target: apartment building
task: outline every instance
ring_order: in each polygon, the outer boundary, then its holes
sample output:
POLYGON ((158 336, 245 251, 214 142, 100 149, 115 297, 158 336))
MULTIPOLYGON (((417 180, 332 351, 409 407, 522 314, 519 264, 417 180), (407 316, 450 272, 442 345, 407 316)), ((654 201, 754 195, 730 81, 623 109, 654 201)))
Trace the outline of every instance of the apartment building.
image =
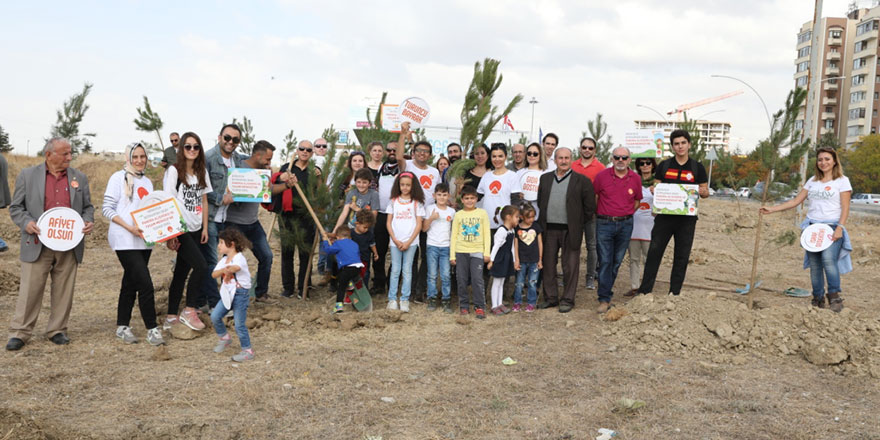
MULTIPOLYGON (((729 152, 731 123, 705 120, 697 120, 696 123, 703 144, 709 149, 713 148, 717 151, 722 151, 729 152)), ((674 130, 680 128, 684 125, 684 121, 646 120, 635 120, 635 129, 642 129, 663 130, 664 134, 664 143, 668 153, 670 145, 669 135, 674 130)))

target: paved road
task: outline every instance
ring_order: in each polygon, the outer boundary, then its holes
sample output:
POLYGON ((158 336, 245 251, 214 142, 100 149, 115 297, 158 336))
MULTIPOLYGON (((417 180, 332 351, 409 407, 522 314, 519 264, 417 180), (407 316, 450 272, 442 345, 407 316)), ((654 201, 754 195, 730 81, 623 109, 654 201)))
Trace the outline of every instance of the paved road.
MULTIPOLYGON (((880 205, 868 205, 850 204, 850 212, 857 212, 866 214, 871 215, 875 215, 880 216, 880 205)), ((759 201, 755 199, 749 198, 739 198, 739 203, 746 203, 758 205, 759 201)), ((712 198, 715 200, 724 200, 735 201, 735 199, 731 197, 721 196, 713 196, 712 198)))

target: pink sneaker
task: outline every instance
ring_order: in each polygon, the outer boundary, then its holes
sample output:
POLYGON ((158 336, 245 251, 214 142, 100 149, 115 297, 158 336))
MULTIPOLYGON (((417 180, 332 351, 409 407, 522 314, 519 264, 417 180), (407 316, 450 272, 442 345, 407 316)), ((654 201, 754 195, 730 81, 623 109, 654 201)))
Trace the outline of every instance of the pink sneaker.
POLYGON ((193 309, 186 308, 179 316, 179 321, 191 329, 199 331, 204 329, 205 327, 204 323, 202 323, 198 316, 197 312, 193 309))
POLYGON ((521 310, 521 304, 517 303, 516 302, 513 306, 512 311, 515 312, 520 312, 521 310))
POLYGON ((535 306, 531 304, 527 304, 525 311, 530 313, 535 311, 535 306))

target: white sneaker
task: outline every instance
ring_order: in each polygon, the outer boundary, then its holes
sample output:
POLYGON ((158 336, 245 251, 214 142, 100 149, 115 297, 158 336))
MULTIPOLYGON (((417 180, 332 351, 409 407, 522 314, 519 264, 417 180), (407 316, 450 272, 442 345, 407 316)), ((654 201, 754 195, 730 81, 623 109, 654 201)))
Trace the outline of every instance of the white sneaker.
POLYGON ((124 343, 129 344, 133 344, 138 342, 138 340, 132 332, 130 326, 118 326, 116 332, 116 336, 121 339, 124 343))
POLYGON ((178 315, 173 315, 173 317, 166 317, 166 318, 163 323, 162 330, 167 331, 171 330, 172 326, 180 321, 179 320, 177 316, 178 315))
POLYGON ((155 346, 164 345, 165 343, 164 339, 160 330, 159 327, 157 327, 148 330, 146 339, 151 345, 155 346))
POLYGON ((409 313, 410 311, 409 305, 409 301, 405 301, 401 300, 400 303, 400 308, 401 312, 405 313, 409 313))
POLYGON ((390 300, 387 305, 387 310, 398 310, 398 302, 395 300, 390 300))

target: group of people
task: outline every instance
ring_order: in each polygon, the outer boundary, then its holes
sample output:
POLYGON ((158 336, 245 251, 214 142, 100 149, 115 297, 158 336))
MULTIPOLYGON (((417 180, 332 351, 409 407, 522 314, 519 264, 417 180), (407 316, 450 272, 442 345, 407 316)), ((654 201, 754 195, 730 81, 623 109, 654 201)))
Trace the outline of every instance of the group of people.
MULTIPOLYGON (((596 158, 596 140, 585 136, 580 142, 577 157, 551 132, 540 143, 513 146, 509 154, 506 144, 476 145, 471 153, 473 164, 455 176, 452 165, 462 159, 462 146, 452 143, 432 167, 432 146, 426 141, 413 142, 408 123, 403 124, 398 142, 374 142, 347 156, 341 185, 345 195, 341 213, 331 230, 315 224, 295 187, 321 178, 327 140, 300 141, 293 159, 270 176, 273 203, 264 206, 277 214, 281 236, 282 297, 302 296, 315 233, 322 235, 321 257, 337 292, 334 313, 344 311, 350 281, 372 282, 374 292, 387 292, 387 309, 410 312, 410 298, 426 295, 427 309, 456 313, 451 298, 454 289, 458 296, 457 313, 478 317, 552 308, 567 314, 575 305, 583 241, 586 245, 586 288, 597 290, 600 314, 610 309, 619 267, 629 249, 631 288, 624 295, 652 293, 663 254, 671 238, 675 240, 668 294, 681 294, 698 217, 652 213, 653 190, 656 183, 694 184, 701 198, 709 197, 705 167, 690 157, 690 135, 682 129, 670 133, 672 157, 658 163, 655 158, 633 158, 627 147, 614 148, 608 167, 596 158), (512 308, 504 304, 505 285, 513 277, 512 308), (556 269, 561 260, 563 278, 560 292, 556 269), (294 273, 294 256, 299 258, 298 274, 294 273), (543 290, 543 301, 538 304, 538 288, 543 290), (491 303, 487 314, 485 300, 488 292, 491 303)), ((165 170, 161 189, 177 200, 187 231, 166 243, 176 254, 166 317, 159 323, 155 308, 154 289, 148 265, 151 252, 130 214, 154 188, 146 174, 147 152, 139 142, 126 147, 124 166, 109 178, 101 210, 110 223, 107 237, 124 270, 119 294, 116 336, 128 344, 139 341, 129 325, 136 300, 151 344, 164 344, 162 331, 181 324, 197 331, 206 328, 199 314, 209 313, 219 340, 214 351, 221 352, 232 342, 222 319, 231 311, 242 351, 232 358, 239 362, 255 358, 245 323, 251 288, 256 302, 275 302, 268 290, 273 256, 258 216, 261 204, 235 202, 226 188, 229 168, 269 169, 275 147, 267 141, 256 141, 249 158, 237 153, 242 133, 236 124, 223 125, 214 147, 208 151, 196 133, 173 134, 161 163, 165 170), (244 250, 251 249, 257 261, 256 278, 252 280, 244 250)), ((83 257, 84 243, 62 253, 41 244, 36 218, 52 207, 69 207, 82 215, 85 235, 92 231, 94 219, 87 176, 69 166, 72 156, 69 140, 53 137, 44 146, 45 163, 20 171, 9 208, 13 220, 21 230, 21 288, 10 328, 7 350, 20 350, 33 334, 47 277, 51 275, 51 308, 46 334, 54 344, 68 344, 67 326, 77 268, 83 257)), ((849 243, 844 227, 851 190, 833 150, 820 150, 816 174, 793 201, 764 210, 771 213, 811 200, 808 222, 834 223, 836 245, 818 254, 808 253, 804 263, 812 269, 814 305, 824 307, 823 271, 828 278, 828 305, 839 312, 842 302, 837 264, 849 243)))

